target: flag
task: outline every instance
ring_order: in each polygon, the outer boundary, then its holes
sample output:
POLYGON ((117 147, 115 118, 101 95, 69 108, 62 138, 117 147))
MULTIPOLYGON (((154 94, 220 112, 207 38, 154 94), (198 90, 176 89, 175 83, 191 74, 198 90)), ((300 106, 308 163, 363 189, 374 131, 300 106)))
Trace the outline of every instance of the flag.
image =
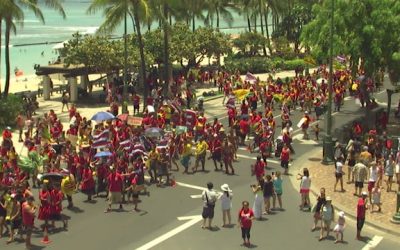
POLYGON ((93 136, 93 139, 96 140, 102 138, 107 138, 108 140, 109 136, 109 132, 111 132, 107 129, 106 129, 102 131, 98 134, 93 136))
POLYGON ((227 109, 228 108, 232 108, 235 109, 235 105, 236 99, 234 95, 230 95, 228 98, 228 100, 226 104, 227 109))
POLYGON ((233 92, 236 98, 241 101, 245 99, 246 97, 250 92, 250 90, 248 89, 237 89, 239 90, 234 90, 233 92))
POLYGON ((196 112, 192 110, 186 110, 185 114, 186 126, 192 128, 195 126, 196 122, 196 112))
POLYGON ((245 81, 252 83, 250 84, 255 84, 258 80, 256 76, 249 72, 248 71, 245 77, 245 81))
POLYGON ((98 139, 93 141, 92 146, 91 144, 92 148, 96 148, 97 149, 106 147, 109 143, 108 138, 100 138, 98 139))

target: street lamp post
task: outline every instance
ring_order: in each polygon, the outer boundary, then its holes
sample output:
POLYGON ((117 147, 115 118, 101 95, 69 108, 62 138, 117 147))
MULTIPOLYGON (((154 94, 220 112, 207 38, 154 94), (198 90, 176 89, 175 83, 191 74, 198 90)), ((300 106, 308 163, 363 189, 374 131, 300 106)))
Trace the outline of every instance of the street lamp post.
POLYGON ((323 139, 323 158, 322 163, 328 165, 334 163, 334 143, 332 137, 332 102, 333 80, 333 44, 334 22, 334 0, 331 0, 331 7, 330 40, 329 65, 329 70, 328 93, 328 104, 327 111, 325 115, 326 127, 326 133, 323 139))
POLYGON ((123 82, 123 98, 122 109, 122 113, 128 113, 128 93, 127 72, 128 57, 127 46, 127 12, 128 10, 125 11, 124 20, 124 63, 123 82))

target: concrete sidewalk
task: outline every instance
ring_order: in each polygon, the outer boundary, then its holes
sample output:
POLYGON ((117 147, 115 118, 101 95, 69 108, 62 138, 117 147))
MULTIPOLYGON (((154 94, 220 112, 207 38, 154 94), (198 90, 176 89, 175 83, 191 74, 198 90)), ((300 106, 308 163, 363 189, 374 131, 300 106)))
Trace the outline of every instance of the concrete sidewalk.
MULTIPOLYGON (((343 177, 345 192, 334 192, 335 176, 335 172, 334 165, 324 165, 321 163, 322 159, 322 148, 318 148, 299 158, 297 161, 296 167, 292 169, 292 176, 291 180, 294 186, 298 188, 299 182, 295 178, 298 173, 304 168, 308 168, 310 173, 312 183, 311 190, 315 197, 317 197, 321 188, 326 188, 326 195, 332 197, 332 203, 335 207, 337 212, 344 211, 346 215, 354 219, 356 218, 356 212, 358 197, 354 196, 354 183, 348 184, 347 179, 348 169, 347 164, 344 168, 345 175, 343 177)), ((385 177, 381 185, 381 204, 382 212, 375 212, 371 213, 371 210, 367 210, 366 220, 366 224, 391 234, 398 236, 400 236, 400 225, 391 223, 390 221, 395 212, 396 208, 397 197, 396 192, 386 192, 385 177)), ((397 184, 392 184, 392 190, 397 190, 398 186, 397 184)), ((367 191, 368 184, 366 182, 364 185, 363 191, 367 191)), ((340 183, 338 183, 337 190, 340 190, 340 183)))

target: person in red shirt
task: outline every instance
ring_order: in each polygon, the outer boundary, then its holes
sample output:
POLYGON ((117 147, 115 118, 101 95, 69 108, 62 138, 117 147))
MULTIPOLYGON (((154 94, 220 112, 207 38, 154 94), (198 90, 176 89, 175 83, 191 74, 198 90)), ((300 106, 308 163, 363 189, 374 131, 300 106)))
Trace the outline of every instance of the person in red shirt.
POLYGON ((34 219, 36 211, 36 206, 33 204, 34 198, 33 196, 28 196, 22 206, 21 213, 22 211, 22 221, 25 228, 26 236, 25 241, 26 249, 30 249, 32 248, 31 241, 32 230, 34 226, 34 219))
POLYGON ((215 168, 215 171, 218 171, 217 162, 219 162, 221 171, 222 169, 222 160, 221 162, 222 156, 222 144, 220 138, 218 138, 218 134, 216 132, 213 136, 213 138, 209 144, 210 144, 210 150, 212 154, 212 156, 211 156, 213 160, 215 168))
POLYGON ((140 103, 140 96, 135 93, 134 94, 132 97, 133 105, 133 115, 136 115, 134 114, 139 113, 140 103))
POLYGON ((107 178, 108 182, 108 186, 109 194, 108 198, 109 204, 108 202, 108 207, 105 211, 105 213, 111 212, 111 208, 112 204, 120 203, 119 204, 119 209, 121 210, 123 209, 122 202, 122 196, 123 180, 123 176, 125 176, 121 174, 116 172, 115 166, 111 166, 110 169, 111 173, 109 174, 107 178))
POLYGON ((89 164, 84 164, 84 166, 82 172, 81 191, 87 195, 87 201, 91 201, 92 199, 92 195, 94 194, 95 186, 95 182, 93 176, 93 172, 89 164))
POLYGON ((45 223, 46 224, 44 226, 46 231, 48 226, 48 221, 50 218, 50 192, 48 189, 48 185, 49 181, 48 180, 44 180, 43 182, 43 186, 40 192, 39 193, 39 199, 41 203, 39 210, 39 212, 38 219, 44 221, 45 223))
POLYGON ((248 115, 249 111, 249 107, 246 103, 246 100, 243 100, 240 108, 241 110, 241 114, 244 115, 248 115))
MULTIPOLYGON (((56 219, 58 221, 62 220, 61 216, 62 206, 62 202, 64 197, 62 192, 54 185, 51 191, 50 192, 50 198, 51 202, 50 207, 50 217, 52 221, 52 227, 55 228, 55 223, 56 219)), ((66 220, 63 220, 63 224, 64 230, 67 226, 66 220)))
POLYGON ((266 165, 265 162, 261 161, 261 156, 257 156, 257 159, 255 164, 254 165, 254 173, 256 176, 257 181, 263 180, 263 178, 265 174, 265 169, 266 165))
POLYGON ((280 156, 281 162, 281 167, 284 168, 284 174, 286 175, 288 174, 288 170, 290 158, 290 150, 286 144, 285 144, 282 149, 280 156))
POLYGON ((240 133, 241 142, 241 145, 245 145, 245 139, 247 135, 249 132, 250 128, 249 123, 247 119, 248 118, 246 118, 242 119, 239 123, 240 133))
POLYGON ((366 204, 366 200, 368 196, 368 193, 366 192, 362 192, 362 196, 363 197, 359 198, 357 205, 357 237, 356 235, 357 240, 362 240, 361 233, 361 231, 364 225, 365 219, 366 210, 368 209, 368 205, 366 204))
POLYGON ((250 232, 252 224, 252 220, 254 220, 254 214, 253 210, 249 208, 249 202, 247 201, 243 201, 242 203, 242 207, 239 212, 238 215, 238 224, 240 225, 242 234, 243 244, 243 245, 247 246, 251 246, 250 239, 250 232))

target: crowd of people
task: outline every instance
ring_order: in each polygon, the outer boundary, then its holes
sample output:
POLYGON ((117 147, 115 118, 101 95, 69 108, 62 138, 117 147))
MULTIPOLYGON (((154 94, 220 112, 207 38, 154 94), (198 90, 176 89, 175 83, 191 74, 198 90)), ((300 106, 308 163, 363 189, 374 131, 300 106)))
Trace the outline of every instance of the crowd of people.
MULTIPOLYGON (((194 173, 200 170, 205 171, 207 159, 212 159, 215 170, 231 175, 235 174, 234 164, 239 146, 246 146, 250 151, 259 153, 256 163, 252 166, 252 173, 256 176, 257 184, 250 187, 255 194, 254 215, 246 210, 250 205, 245 201, 239 216, 245 244, 249 244, 249 229, 249 222, 241 217, 261 219, 261 214, 268 214, 277 202, 282 209, 282 180, 280 171, 266 176, 264 171, 269 157, 280 157, 283 174, 287 174, 291 155, 295 153, 292 143, 293 128, 290 114, 299 108, 304 116, 297 125, 302 130, 304 139, 310 139, 309 132, 312 120, 311 113, 315 113, 316 121, 322 114, 327 100, 328 86, 326 80, 328 73, 323 65, 315 73, 305 76, 299 75, 291 79, 282 80, 269 78, 265 83, 251 77, 243 80, 238 73, 232 75, 222 71, 212 76, 225 95, 223 102, 227 109, 229 123, 225 127, 217 117, 210 122, 202 111, 192 103, 194 95, 183 79, 179 79, 172 85, 169 97, 164 96, 161 89, 152 85, 151 94, 145 101, 145 108, 139 123, 131 124, 128 115, 120 114, 121 94, 111 83, 106 86, 110 118, 96 119, 81 116, 76 106, 62 99, 68 110, 69 119, 66 129, 54 109, 39 117, 18 115, 16 122, 19 130, 19 139, 29 152, 26 158, 17 155, 10 128, 5 129, 2 134, 0 183, 4 192, 0 199, 0 237, 5 229, 11 228, 9 242, 14 241, 14 231, 23 228, 28 236, 34 226, 34 214, 38 211, 38 219, 43 221, 44 242, 49 229, 54 228, 54 221, 63 221, 63 227, 67 228, 67 220, 62 214, 62 200, 66 196, 69 209, 74 206, 73 195, 77 190, 86 194, 88 202, 105 192, 108 202, 105 212, 110 212, 114 203, 122 210, 124 202, 131 202, 134 210, 138 210, 138 194, 149 194, 146 187, 146 172, 151 182, 158 186, 175 185, 175 178, 171 173, 172 169, 180 170, 183 166, 183 174, 194 173), (39 188, 38 205, 33 204, 32 188, 39 188), (279 109, 281 121, 280 125, 272 113, 279 109)), ((352 78, 348 71, 343 70, 335 72, 333 85, 335 105, 339 111, 346 93, 357 96, 363 106, 366 101, 360 89, 360 81, 352 78)), ((141 97, 133 92, 131 99, 135 116, 140 112, 141 97)), ((371 145, 373 158, 382 159, 387 156, 371 145)), ((224 226, 231 223, 230 213, 224 213, 224 226)), ((303 205, 307 203, 307 188, 306 184, 302 193, 303 205)), ((319 127, 312 128, 318 141, 319 127)), ((26 246, 30 248, 30 237, 26 236, 26 246)), ((356 171, 354 175, 357 179, 361 175, 356 171)), ((210 217, 206 210, 203 216, 210 217)), ((228 191, 225 200, 230 199, 228 191)))

